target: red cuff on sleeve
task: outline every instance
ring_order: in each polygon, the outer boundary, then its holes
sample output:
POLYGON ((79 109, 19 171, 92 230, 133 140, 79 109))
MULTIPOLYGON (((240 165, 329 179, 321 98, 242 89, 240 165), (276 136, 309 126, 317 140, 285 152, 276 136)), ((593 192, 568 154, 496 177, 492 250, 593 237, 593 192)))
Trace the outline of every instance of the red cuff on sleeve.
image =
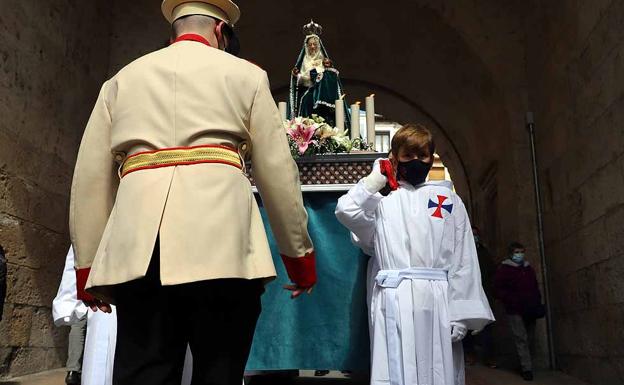
POLYGON ((290 279, 293 283, 302 288, 309 288, 315 285, 317 279, 315 261, 315 252, 313 251, 304 256, 296 258, 281 255, 284 264, 290 279))
POLYGON ((94 297, 85 291, 86 284, 88 279, 91 268, 84 268, 82 269, 76 269, 77 299, 84 301, 94 301, 95 299, 94 297))

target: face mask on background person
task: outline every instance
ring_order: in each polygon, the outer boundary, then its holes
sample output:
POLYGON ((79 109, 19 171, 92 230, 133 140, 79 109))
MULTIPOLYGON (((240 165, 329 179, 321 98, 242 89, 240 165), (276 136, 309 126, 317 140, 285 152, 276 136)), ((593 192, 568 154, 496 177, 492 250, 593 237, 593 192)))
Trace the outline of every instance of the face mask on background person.
POLYGON ((474 235, 474 240, 476 245, 478 246, 480 243, 480 237, 478 235, 474 235))
POLYGON ((522 264, 524 262, 525 254, 521 252, 517 252, 512 254, 511 259, 514 263, 518 264, 522 264))
POLYGON ((414 186, 418 185, 424 182, 431 168, 433 163, 426 163, 418 159, 414 159, 406 162, 398 162, 398 166, 397 168, 399 179, 406 181, 414 186))

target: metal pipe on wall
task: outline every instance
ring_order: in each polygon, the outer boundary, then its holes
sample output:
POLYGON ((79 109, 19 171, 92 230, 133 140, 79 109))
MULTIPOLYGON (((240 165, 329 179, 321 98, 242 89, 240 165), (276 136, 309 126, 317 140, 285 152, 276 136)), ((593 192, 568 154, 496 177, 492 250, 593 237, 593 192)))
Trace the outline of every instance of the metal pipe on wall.
POLYGON ((550 305, 550 287, 547 261, 545 254, 543 220, 543 214, 541 194, 538 171, 538 164, 536 155, 535 138, 535 126, 533 112, 527 112, 526 119, 526 123, 530 138, 530 144, 532 163, 533 177, 537 216, 538 236, 539 251, 541 264, 542 277, 544 288, 544 292, 546 312, 547 334, 549 357, 549 363, 550 369, 555 369, 556 365, 556 359, 554 349, 551 306, 550 305))

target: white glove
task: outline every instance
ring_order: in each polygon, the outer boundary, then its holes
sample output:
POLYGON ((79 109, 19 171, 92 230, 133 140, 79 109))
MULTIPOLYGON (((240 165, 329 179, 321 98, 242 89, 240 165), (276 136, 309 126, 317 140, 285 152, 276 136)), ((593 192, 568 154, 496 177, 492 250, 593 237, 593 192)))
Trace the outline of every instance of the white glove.
POLYGON ((379 159, 377 159, 374 163, 372 172, 366 177, 362 179, 366 190, 373 194, 378 192, 383 189, 386 185, 388 181, 386 176, 382 174, 380 170, 379 159))
POLYGON ((451 327, 451 340, 453 343, 461 341, 466 335, 467 333, 467 327, 465 323, 460 321, 454 321, 450 323, 451 327))
POLYGON ((473 330, 471 333, 472 336, 476 336, 477 335, 483 331, 483 328, 478 330, 473 330))

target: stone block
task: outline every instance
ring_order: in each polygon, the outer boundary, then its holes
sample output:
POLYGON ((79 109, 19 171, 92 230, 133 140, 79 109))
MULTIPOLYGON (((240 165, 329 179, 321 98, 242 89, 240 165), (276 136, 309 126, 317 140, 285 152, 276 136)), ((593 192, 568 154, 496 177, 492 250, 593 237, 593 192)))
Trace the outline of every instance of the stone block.
POLYGON ((620 172, 618 163, 612 162, 599 169, 579 187, 579 192, 582 196, 582 223, 585 225, 610 212, 619 205, 624 204, 624 194, 620 193, 624 190, 624 177, 620 172))
POLYGON ((0 211, 10 215, 19 220, 23 220, 43 226, 57 233, 67 233, 68 223, 67 217, 68 207, 68 190, 60 193, 46 190, 29 181, 10 176, 10 181, 0 185, 0 195, 3 199, 0 202, 0 211), (50 202, 58 202, 54 205, 50 205, 50 202))
POLYGON ((604 51, 604 49, 600 50, 598 46, 588 47, 595 41, 601 44, 607 43, 598 41, 601 36, 604 32, 600 31, 596 33, 595 30, 596 25, 602 22, 602 18, 609 12, 612 12, 612 7, 619 7, 611 0, 597 0, 590 2, 575 2, 578 9, 578 44, 584 44, 583 48, 584 52, 582 54, 588 62, 593 63, 599 60, 599 55, 594 54, 595 51, 604 51), (590 33, 593 35, 590 40, 590 33))
MULTIPOLYGON (((624 345, 620 342, 624 340, 624 329, 618 327, 615 325, 620 325, 624 323, 624 307, 621 302, 617 304, 613 304, 606 306, 604 312, 601 313, 601 317, 597 317, 600 321, 600 328, 606 331, 601 335, 605 337, 605 343, 607 347, 607 356, 613 358, 620 357, 624 357, 624 345)), ((620 365, 620 369, 624 367, 623 365, 620 365)))
POLYGON ((0 239, 5 239, 8 241, 3 244, 9 263, 24 267, 35 269, 41 268, 45 266, 50 270, 54 269, 58 271, 62 271, 64 259, 68 248, 69 240, 69 235, 55 233, 44 227, 20 220, 16 219, 11 216, 0 214, 0 239))
POLYGON ((620 307, 624 304, 624 280, 621 278, 624 277, 624 256, 613 257, 605 261, 594 266, 592 270, 596 277, 594 281, 594 290, 597 296, 597 303, 601 305, 620 307))
POLYGON ((68 352, 66 347, 58 347, 52 348, 45 349, 45 368, 60 368, 65 367, 67 359, 68 352))
POLYGON ((605 220, 606 222, 605 226, 608 239, 609 256, 612 257, 620 256, 624 255, 624 207, 619 207, 607 215, 605 220))
POLYGON ((17 349, 8 374, 11 376, 16 377, 32 373, 40 372, 48 369, 46 366, 46 349, 42 348, 21 348, 17 349))
POLYGON ((46 307, 50 307, 60 282, 60 271, 52 274, 44 270, 34 270, 29 268, 10 265, 7 277, 7 283, 8 289, 7 302, 23 305, 28 305, 46 307))
POLYGON ((11 303, 5 302, 4 307, 3 318, 0 322, 0 347, 5 347, 10 346, 10 332, 13 327, 11 321, 13 315, 13 311, 15 306, 11 303))
POLYGON ((605 59, 617 46, 622 44, 622 40, 624 35, 620 27, 624 21, 624 4, 620 1, 612 1, 600 0, 600 1, 589 3, 579 2, 579 26, 581 29, 580 41, 585 44, 579 57, 579 66, 581 69, 581 76, 586 79, 599 69, 600 65, 605 59))
POLYGON ((67 333, 66 328, 58 328, 54 326, 51 314, 51 310, 48 308, 37 308, 33 313, 32 320, 32 324, 29 341, 29 346, 34 347, 49 348, 62 347, 66 343, 67 333))
POLYGON ((608 385, 616 385, 621 384, 617 365, 611 360, 604 357, 589 357, 585 355, 577 355, 573 356, 563 355, 558 358, 558 364, 563 371, 573 376, 593 384, 608 385))
POLYGON ((610 255, 609 250, 608 237, 606 229, 606 224, 605 217, 600 217, 585 227, 574 236, 579 240, 580 248, 576 254, 579 259, 575 259, 573 266, 576 269, 580 269, 608 259, 610 255))
POLYGON ((582 261, 582 255, 580 255, 581 246, 581 240, 573 234, 562 239, 558 248, 558 254, 550 254, 549 257, 552 262, 552 265, 556 267, 552 273, 564 277, 575 271, 575 267, 579 265, 582 261), (575 263, 570 265, 570 259, 578 261, 575 263))
POLYGON ((593 123, 583 123, 579 126, 579 130, 575 135, 575 139, 570 145, 569 150, 573 149, 568 156, 567 163, 570 177, 569 188, 576 188, 598 170, 602 169, 620 157, 624 151, 624 138, 619 129, 624 122, 624 98, 618 98, 613 102, 598 117, 593 123))
POLYGON ((32 319, 34 311, 34 308, 30 306, 15 306, 9 320, 10 327, 8 331, 8 346, 16 347, 23 346, 28 346, 29 342, 32 325, 32 319))
POLYGON ((16 349, 11 347, 0 347, 0 374, 8 372, 9 367, 16 349))
POLYGON ((560 230, 562 238, 566 238, 578 231, 583 227, 583 208, 585 204, 585 197, 577 190, 568 189, 564 194, 565 194, 562 200, 562 204, 557 212, 560 217, 560 230))

